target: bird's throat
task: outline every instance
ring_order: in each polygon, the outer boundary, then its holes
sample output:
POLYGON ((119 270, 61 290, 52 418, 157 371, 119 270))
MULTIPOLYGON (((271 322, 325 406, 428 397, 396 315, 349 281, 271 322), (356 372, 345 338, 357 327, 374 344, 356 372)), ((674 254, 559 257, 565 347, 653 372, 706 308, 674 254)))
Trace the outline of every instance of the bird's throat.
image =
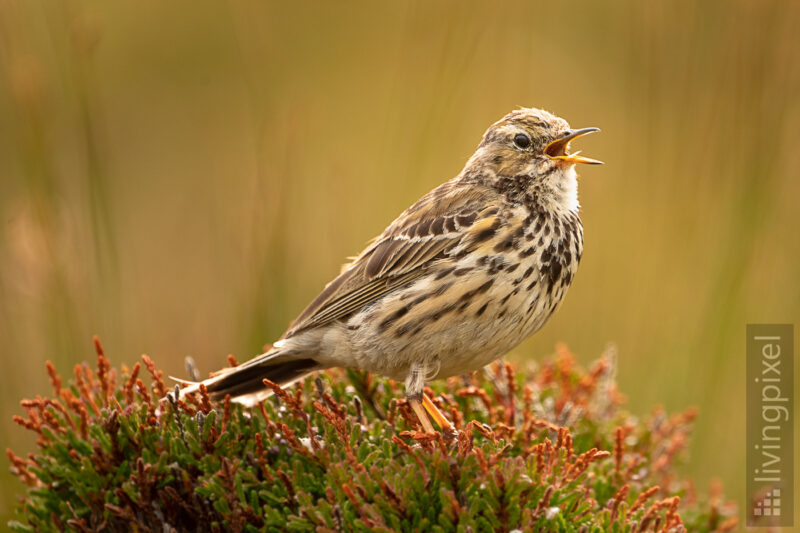
POLYGON ((574 165, 558 165, 562 168, 557 169, 550 181, 551 200, 554 208, 560 211, 577 213, 580 207, 578 196, 578 189, 577 176, 574 165))

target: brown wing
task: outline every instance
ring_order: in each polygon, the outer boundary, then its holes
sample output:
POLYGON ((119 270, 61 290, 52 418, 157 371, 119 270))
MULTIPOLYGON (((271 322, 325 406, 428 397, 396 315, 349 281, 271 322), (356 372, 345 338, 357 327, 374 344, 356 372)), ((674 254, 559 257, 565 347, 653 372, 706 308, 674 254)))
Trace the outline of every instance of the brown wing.
POLYGON ((462 251, 475 241, 476 232, 497 229, 501 198, 493 189, 472 184, 467 187, 453 179, 431 191, 397 218, 344 272, 329 284, 322 292, 296 319, 283 337, 289 337, 305 329, 320 326, 345 317, 402 285, 425 274, 430 265, 462 251))

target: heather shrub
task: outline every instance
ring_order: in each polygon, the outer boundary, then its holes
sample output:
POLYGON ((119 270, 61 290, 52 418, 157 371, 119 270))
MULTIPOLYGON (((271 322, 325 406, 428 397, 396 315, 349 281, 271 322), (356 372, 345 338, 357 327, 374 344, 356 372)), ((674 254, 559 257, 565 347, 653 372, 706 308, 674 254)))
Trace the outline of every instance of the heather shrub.
POLYGON ((54 394, 21 402, 26 416, 14 417, 18 424, 37 434, 37 451, 23 458, 7 451, 14 472, 28 487, 18 504, 18 520, 9 524, 14 531, 406 531, 727 531, 736 528, 736 507, 723 501, 718 487, 705 497, 697 496, 690 481, 676 474, 675 466, 685 460, 694 411, 668 415, 659 408, 641 419, 627 413, 614 381, 614 356, 610 350, 587 370, 579 366, 564 346, 537 368, 515 370, 510 364, 497 363, 490 370, 434 383, 428 393, 461 431, 449 442, 439 434, 423 434, 404 398, 402 384, 352 371, 331 371, 284 390, 272 385, 276 394, 253 410, 230 403, 212 404, 205 394, 181 396, 146 355, 131 368, 113 369, 96 339, 97 366, 77 365, 68 384, 47 364, 54 394))

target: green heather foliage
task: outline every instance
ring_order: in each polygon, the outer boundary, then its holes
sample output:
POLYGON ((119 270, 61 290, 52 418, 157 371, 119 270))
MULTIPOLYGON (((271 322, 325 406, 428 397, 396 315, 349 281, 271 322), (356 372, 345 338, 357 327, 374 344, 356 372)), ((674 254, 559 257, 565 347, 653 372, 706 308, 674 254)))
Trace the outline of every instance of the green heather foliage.
POLYGON ((615 386, 613 352, 608 352, 587 371, 579 367, 565 347, 536 370, 514 371, 509 364, 496 364, 491 370, 432 384, 434 400, 461 430, 455 439, 422 433, 403 397, 402 384, 356 372, 330 371, 276 394, 253 410, 227 402, 213 406, 204 395, 174 398, 151 359, 143 357, 151 384, 143 383, 140 363, 119 372, 111 368, 97 339, 98 368, 78 364, 68 387, 48 363, 54 396, 21 402, 28 415, 14 420, 38 435, 38 451, 24 458, 7 451, 13 470, 29 487, 18 508, 19 520, 9 524, 14 531, 362 531, 678 531, 726 531, 736 528, 735 505, 723 502, 718 488, 706 499, 697 499, 690 482, 675 473, 676 463, 684 459, 693 412, 669 416, 659 409, 641 420, 621 410, 622 398, 615 386))

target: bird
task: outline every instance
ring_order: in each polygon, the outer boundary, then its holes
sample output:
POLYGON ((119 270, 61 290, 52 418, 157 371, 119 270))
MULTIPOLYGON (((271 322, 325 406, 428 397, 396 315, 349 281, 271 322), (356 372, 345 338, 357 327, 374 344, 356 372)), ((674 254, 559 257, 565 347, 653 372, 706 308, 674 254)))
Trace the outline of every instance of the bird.
POLYGON ((211 397, 253 405, 272 394, 263 379, 285 387, 317 371, 339 366, 382 375, 404 383, 406 398, 425 432, 435 432, 426 411, 444 432, 455 429, 423 391, 427 381, 473 372, 496 360, 540 329, 559 307, 574 278, 583 252, 583 227, 580 219, 576 165, 603 163, 569 151, 570 142, 599 128, 571 129, 567 121, 539 108, 518 108, 487 128, 476 150, 456 177, 436 187, 403 212, 323 289, 267 351, 238 366, 224 368, 202 382, 184 382, 182 393, 197 392, 202 384, 211 397))

